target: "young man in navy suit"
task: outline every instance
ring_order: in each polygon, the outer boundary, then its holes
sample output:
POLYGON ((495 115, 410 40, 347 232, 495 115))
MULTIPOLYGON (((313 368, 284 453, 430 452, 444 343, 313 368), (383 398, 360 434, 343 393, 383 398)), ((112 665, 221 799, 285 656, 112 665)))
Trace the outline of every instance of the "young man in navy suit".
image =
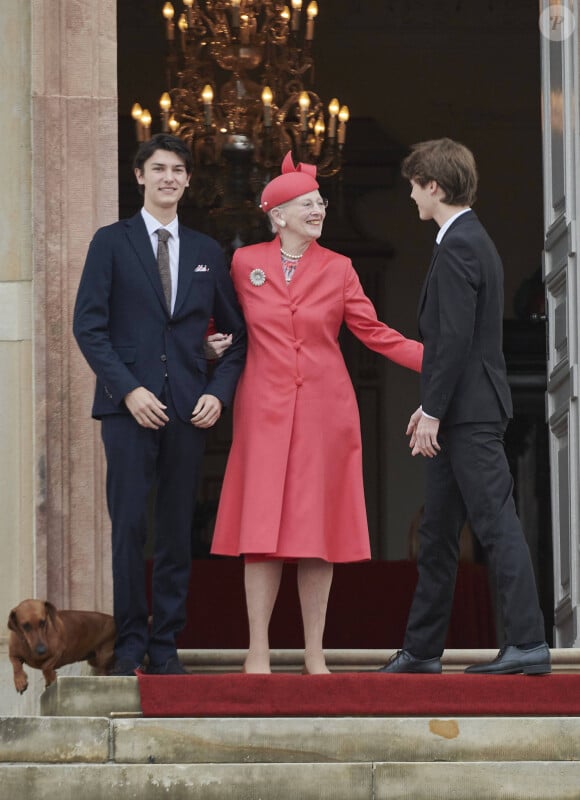
POLYGON ((186 144, 175 136, 160 134, 141 145, 134 162, 135 177, 143 191, 144 205, 138 215, 97 230, 90 245, 78 292, 74 314, 74 335, 97 380, 92 415, 100 421, 107 462, 107 501, 112 523, 112 556, 115 621, 117 628, 115 675, 130 675, 148 659, 147 671, 154 674, 180 674, 185 672, 177 657, 176 637, 186 621, 186 601, 191 563, 192 524, 206 431, 218 421, 223 407, 231 401, 245 358, 245 328, 221 247, 213 240, 178 223, 177 205, 190 181, 192 156, 186 144), (144 554, 148 496, 155 489, 155 545, 152 584, 152 622, 148 626, 144 554), (226 350, 210 373, 203 346, 211 317, 220 331, 229 331, 226 350), (163 283, 157 258, 165 271, 163 283))
POLYGON ((467 672, 490 674, 541 674, 550 672, 551 664, 529 551, 514 504, 513 483, 504 450, 503 435, 513 410, 502 349, 503 289, 503 266, 493 243, 472 209, 477 187, 477 169, 471 151, 449 138, 418 143, 402 164, 402 174, 410 181, 420 220, 434 220, 439 227, 435 249, 420 297, 418 323, 425 350, 421 378, 421 406, 412 415, 407 429, 413 454, 426 457, 426 492, 424 513, 419 531, 418 580, 409 616, 403 647, 381 671, 393 673, 439 673, 452 605, 459 554, 459 533, 467 518, 483 549, 499 595, 506 643, 492 662, 468 667, 467 672))

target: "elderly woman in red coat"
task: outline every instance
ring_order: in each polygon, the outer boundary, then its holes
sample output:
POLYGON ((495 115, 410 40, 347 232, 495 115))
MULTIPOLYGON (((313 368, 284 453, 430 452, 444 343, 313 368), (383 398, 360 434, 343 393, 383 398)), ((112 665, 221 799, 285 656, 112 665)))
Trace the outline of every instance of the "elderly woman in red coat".
POLYGON ((305 639, 305 673, 327 674, 322 641, 334 563, 369 560, 370 550, 363 487, 360 427, 357 400, 337 341, 342 323, 367 347, 412 370, 421 371, 422 344, 408 339, 378 320, 375 309, 364 293, 350 259, 318 245, 326 212, 326 202, 321 198, 314 167, 302 163, 295 168, 288 153, 280 174, 263 190, 261 208, 268 214, 277 236, 271 242, 240 248, 234 254, 231 274, 246 321, 248 336, 247 360, 234 401, 234 434, 218 510, 212 553, 245 557, 245 587, 251 644, 243 667, 247 673, 270 673, 268 628, 285 560, 296 560, 299 592, 305 639))

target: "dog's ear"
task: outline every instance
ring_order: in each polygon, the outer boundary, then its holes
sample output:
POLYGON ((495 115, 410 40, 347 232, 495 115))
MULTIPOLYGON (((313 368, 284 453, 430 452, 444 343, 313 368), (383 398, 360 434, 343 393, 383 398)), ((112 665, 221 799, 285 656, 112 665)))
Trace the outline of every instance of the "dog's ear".
POLYGON ((56 624, 57 618, 57 610, 55 606, 51 603, 49 601, 45 601, 45 608, 47 615, 47 617, 53 626, 56 624))
POLYGON ((12 609, 9 616, 8 621, 8 628, 13 631, 17 632, 19 628, 16 613, 16 609, 12 609))

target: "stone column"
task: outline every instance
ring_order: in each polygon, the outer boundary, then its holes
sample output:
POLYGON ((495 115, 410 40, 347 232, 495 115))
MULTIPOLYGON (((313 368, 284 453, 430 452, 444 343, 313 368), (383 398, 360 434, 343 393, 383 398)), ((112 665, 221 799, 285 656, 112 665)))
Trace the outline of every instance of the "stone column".
POLYGON ((34 415, 35 519, 35 585, 37 596, 50 598, 57 606, 110 611, 112 607, 109 524, 104 501, 104 463, 98 423, 91 420, 90 413, 94 379, 77 348, 71 332, 73 306, 87 247, 96 228, 118 218, 117 175, 116 5, 114 0, 32 0, 32 138, 34 303, 34 415))
POLYGON ((7 619, 10 609, 25 597, 48 598, 60 607, 112 610, 109 525, 104 500, 104 462, 98 426, 89 416, 94 380, 71 335, 72 308, 87 247, 95 228, 117 218, 116 0, 24 0, 3 3, 0 31, 0 90, 3 102, 3 191, 0 195, 0 509, 0 615, 0 714, 37 713, 43 676, 36 670, 27 669, 32 685, 22 699, 14 690, 7 654, 7 619))
POLYGON ((33 546, 32 357, 32 290, 30 91, 30 10, 28 2, 4 4, 0 29, 0 89, 3 111, 3 190, 0 194, 0 450, 0 547, 0 699, 2 710, 16 712, 19 707, 29 709, 16 694, 12 682, 12 670, 7 659, 7 620, 10 610, 19 599, 30 595, 33 590, 33 546))

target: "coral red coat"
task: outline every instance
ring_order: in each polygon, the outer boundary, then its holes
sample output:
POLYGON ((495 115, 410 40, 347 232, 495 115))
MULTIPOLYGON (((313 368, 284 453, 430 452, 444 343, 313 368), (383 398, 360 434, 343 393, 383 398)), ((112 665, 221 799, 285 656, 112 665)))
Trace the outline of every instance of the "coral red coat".
POLYGON ((368 559, 370 551, 363 487, 360 425, 356 398, 337 340, 343 322, 363 344, 402 365, 420 372, 423 348, 419 342, 407 339, 377 319, 375 309, 364 293, 350 260, 313 242, 302 257, 288 286, 285 281, 281 264, 279 238, 271 242, 242 248, 235 252, 231 274, 247 324, 248 338, 247 360, 234 400, 234 433, 217 516, 212 552, 225 555, 264 554, 290 558, 316 557, 335 563, 368 559))

